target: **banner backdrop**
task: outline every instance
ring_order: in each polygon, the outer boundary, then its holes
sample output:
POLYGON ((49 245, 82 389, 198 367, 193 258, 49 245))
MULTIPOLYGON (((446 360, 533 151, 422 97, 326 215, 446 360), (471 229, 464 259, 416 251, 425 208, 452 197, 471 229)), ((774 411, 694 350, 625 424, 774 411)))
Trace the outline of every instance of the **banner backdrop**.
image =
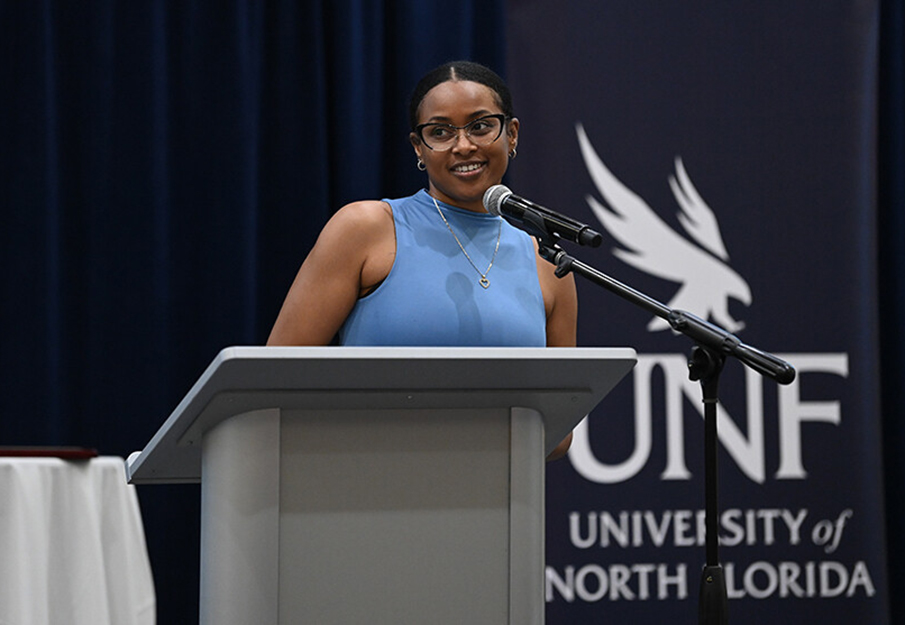
MULTIPOLYGON (((720 386, 720 558, 726 572, 732 624, 888 623, 879 435, 875 273, 875 122, 878 7, 875 1, 836 0, 803 4, 772 0, 754 3, 512 0, 509 4, 508 76, 521 124, 520 145, 507 182, 514 192, 591 224, 605 236, 598 249, 567 247, 577 258, 675 308, 691 311, 730 330, 746 343, 780 355, 798 368, 795 383, 781 387, 730 360, 720 386)), ((687 379, 687 358, 692 344, 654 317, 579 277, 579 344, 636 347, 640 357, 635 371, 578 429, 568 460, 547 467, 547 623, 697 623, 698 590, 704 561, 703 410, 700 387, 687 379)))

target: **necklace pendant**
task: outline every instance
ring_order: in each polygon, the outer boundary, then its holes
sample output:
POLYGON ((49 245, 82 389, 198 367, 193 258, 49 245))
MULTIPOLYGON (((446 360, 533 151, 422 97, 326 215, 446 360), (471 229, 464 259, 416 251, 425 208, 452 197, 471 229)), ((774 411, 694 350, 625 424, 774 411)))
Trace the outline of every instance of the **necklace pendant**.
POLYGON ((433 202, 441 218, 454 238, 458 246, 468 262, 480 276, 479 283, 485 290, 489 288, 490 283, 486 276, 492 267, 495 258, 499 249, 500 245, 502 230, 502 218, 499 222, 499 226, 496 245, 489 264, 486 271, 483 274, 471 258, 443 213, 439 206, 436 199, 432 197, 433 202))

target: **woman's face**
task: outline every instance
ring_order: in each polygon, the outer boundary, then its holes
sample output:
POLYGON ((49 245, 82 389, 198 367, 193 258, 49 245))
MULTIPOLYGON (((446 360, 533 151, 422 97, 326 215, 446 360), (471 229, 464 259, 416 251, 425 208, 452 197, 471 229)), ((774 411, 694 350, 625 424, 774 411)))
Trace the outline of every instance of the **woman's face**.
MULTIPOLYGON (((484 192, 491 186, 500 183, 508 165, 508 155, 517 143, 518 119, 512 119, 504 127, 502 134, 495 142, 480 147, 470 140, 464 131, 460 131, 451 148, 446 150, 432 150, 424 145, 413 132, 410 138, 418 158, 424 162, 429 179, 429 192, 438 200, 460 207, 479 212, 485 212, 482 201, 484 192)), ((489 87, 479 83, 468 81, 447 81, 434 87, 426 94, 419 107, 419 124, 438 122, 460 127, 487 115, 502 113, 494 93, 489 87)))

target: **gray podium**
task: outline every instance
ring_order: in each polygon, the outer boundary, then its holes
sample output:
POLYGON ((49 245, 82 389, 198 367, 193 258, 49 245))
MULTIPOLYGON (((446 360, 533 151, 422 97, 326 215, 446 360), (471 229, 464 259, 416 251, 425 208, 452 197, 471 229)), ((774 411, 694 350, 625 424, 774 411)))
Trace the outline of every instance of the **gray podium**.
POLYGON ((223 349, 142 452, 130 455, 126 469, 133 484, 198 482, 202 484, 201 623, 218 625, 327 624, 542 624, 544 619, 544 458, 636 363, 632 349, 574 348, 313 348, 235 347, 223 349))

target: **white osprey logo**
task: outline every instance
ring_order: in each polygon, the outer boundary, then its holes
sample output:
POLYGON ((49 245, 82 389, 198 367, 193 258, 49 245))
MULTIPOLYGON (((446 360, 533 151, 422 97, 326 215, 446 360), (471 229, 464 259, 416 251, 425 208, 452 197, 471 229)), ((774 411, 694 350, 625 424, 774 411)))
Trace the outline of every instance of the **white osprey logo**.
MULTIPOLYGON (((732 333, 744 329, 744 323, 734 320, 727 309, 730 296, 747 306, 752 302, 750 288, 746 281, 726 264, 729 259, 715 215, 700 196, 690 180, 680 158, 676 158, 676 176, 669 176, 669 183, 680 209, 678 219, 687 233, 698 245, 694 244, 671 228, 637 195, 619 181, 601 161, 580 123, 575 126, 582 154, 587 168, 598 190, 609 207, 605 206, 589 194, 587 200, 593 212, 610 234, 627 249, 614 249, 614 255, 638 269, 682 285, 668 304, 671 308, 687 311, 714 322, 732 333)), ((649 332, 670 328, 666 320, 656 317, 647 325, 649 332)))

